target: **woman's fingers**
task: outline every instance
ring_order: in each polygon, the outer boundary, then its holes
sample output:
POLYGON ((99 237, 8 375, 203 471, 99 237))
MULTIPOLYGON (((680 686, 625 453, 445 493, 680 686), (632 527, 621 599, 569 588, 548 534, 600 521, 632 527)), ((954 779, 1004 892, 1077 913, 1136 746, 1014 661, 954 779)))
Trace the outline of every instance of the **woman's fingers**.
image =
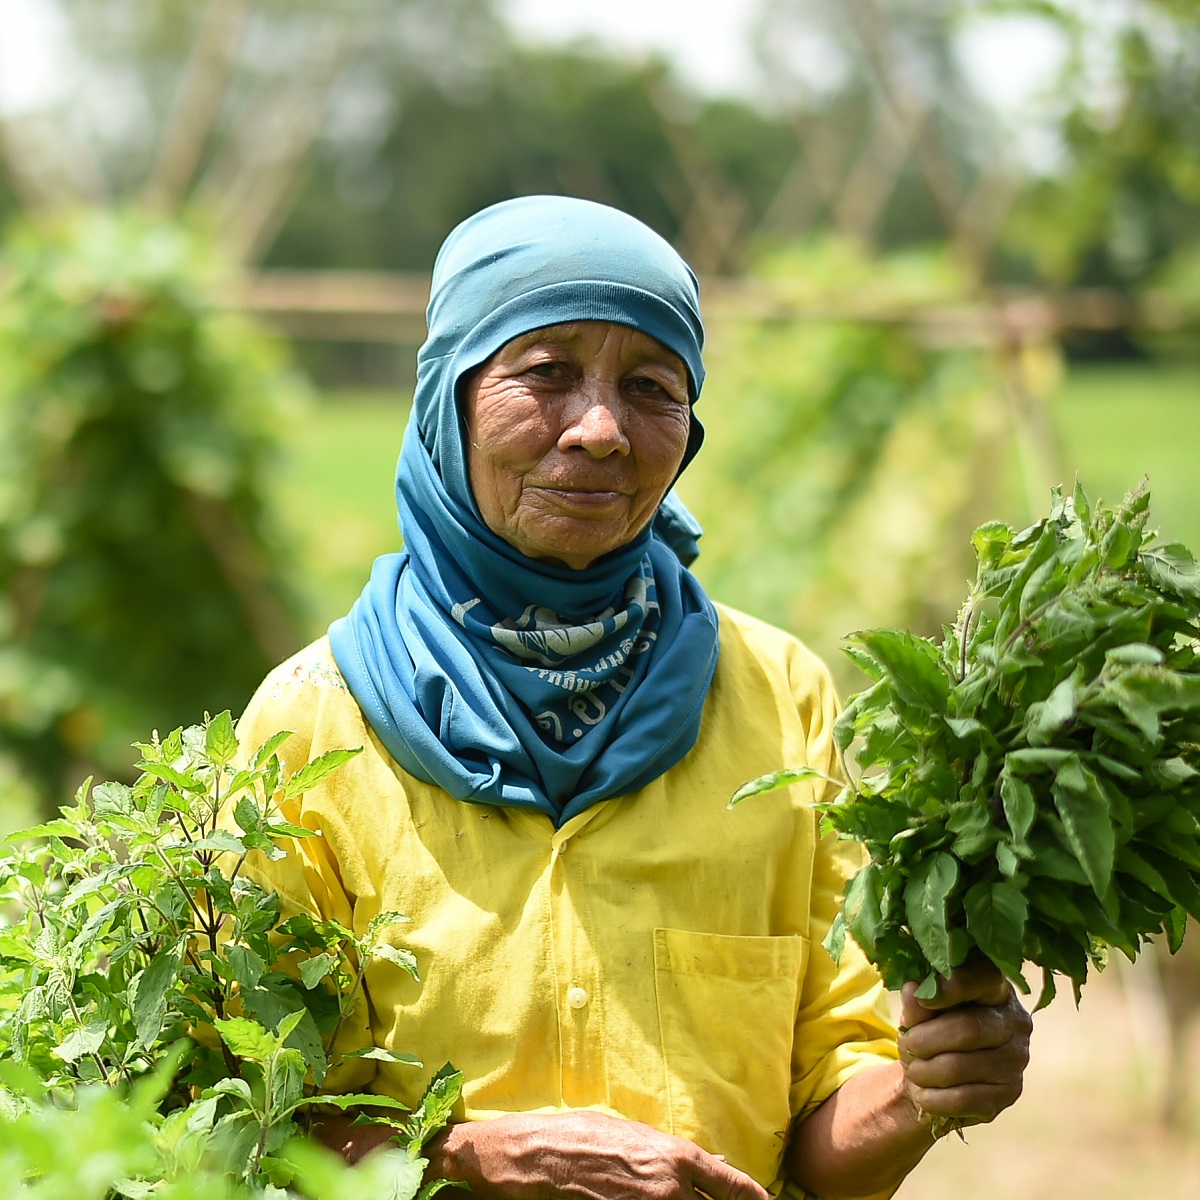
POLYGON ((940 980, 937 996, 928 1002, 915 1000, 915 986, 907 985, 902 995, 902 1026, 898 1045, 909 1099, 922 1112, 937 1116, 957 1117, 976 1122, 990 1120, 1019 1097, 1028 1060, 1032 1021, 1009 983, 993 965, 985 962, 957 968, 948 979, 940 980))
POLYGON ((950 1088, 928 1089, 909 1087, 909 1099, 925 1116, 954 1118, 969 1124, 987 1123, 1016 1102, 1021 1093, 1020 1080, 997 1084, 973 1084, 950 1088))
POLYGON ((937 992, 933 999, 919 1001, 916 997, 917 985, 912 983, 905 984, 901 992, 901 1024, 911 1028, 928 1020, 937 1013, 966 1004, 1003 1005, 1014 995, 1012 987, 999 970, 987 959, 956 967, 949 977, 939 978, 937 992))
POLYGON ((995 1049, 1017 1039, 1028 1041, 1033 1021, 1015 998, 1000 1005, 969 1004, 937 1014, 932 1014, 933 1018, 907 1028, 901 1035, 901 1046, 911 1058, 926 1059, 946 1053, 995 1049))
POLYGON ((770 1200, 767 1191, 751 1178, 730 1165, 721 1157, 708 1154, 700 1149, 698 1158, 692 1169, 691 1185, 694 1191, 713 1200, 770 1200))

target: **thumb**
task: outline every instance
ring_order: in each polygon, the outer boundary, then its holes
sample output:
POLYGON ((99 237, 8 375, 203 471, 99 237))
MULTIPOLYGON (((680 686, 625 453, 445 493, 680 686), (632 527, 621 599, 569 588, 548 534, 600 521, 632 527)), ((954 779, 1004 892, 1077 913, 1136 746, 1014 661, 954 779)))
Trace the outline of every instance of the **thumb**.
POLYGON ((934 1007, 928 1007, 915 997, 919 986, 916 982, 909 982, 902 986, 900 996, 900 1026, 902 1031, 920 1024, 938 1015, 938 1009, 934 1007))

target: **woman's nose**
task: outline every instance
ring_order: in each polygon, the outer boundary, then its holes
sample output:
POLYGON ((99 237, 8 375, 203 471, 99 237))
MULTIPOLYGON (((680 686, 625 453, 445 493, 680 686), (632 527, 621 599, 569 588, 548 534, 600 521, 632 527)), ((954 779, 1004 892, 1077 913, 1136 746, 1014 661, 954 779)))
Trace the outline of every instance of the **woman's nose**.
POLYGON ((595 458, 602 458, 614 453, 629 454, 630 445, 623 426, 622 404, 619 390, 615 385, 602 381, 590 381, 584 380, 568 404, 564 428, 560 443, 563 448, 574 447, 582 448, 595 458))

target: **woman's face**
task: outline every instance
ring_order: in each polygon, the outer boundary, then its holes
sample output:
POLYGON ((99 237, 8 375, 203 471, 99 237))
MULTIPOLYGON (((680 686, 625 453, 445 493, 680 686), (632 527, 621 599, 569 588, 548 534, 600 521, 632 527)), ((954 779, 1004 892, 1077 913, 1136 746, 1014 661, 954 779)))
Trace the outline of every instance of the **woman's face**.
POLYGON ((629 541, 648 523, 676 475, 686 447, 690 417, 687 371, 682 359, 651 337, 628 326, 600 321, 580 321, 541 328, 509 341, 467 380, 463 396, 470 486, 485 524, 504 540, 531 558, 555 560, 577 570, 629 541))

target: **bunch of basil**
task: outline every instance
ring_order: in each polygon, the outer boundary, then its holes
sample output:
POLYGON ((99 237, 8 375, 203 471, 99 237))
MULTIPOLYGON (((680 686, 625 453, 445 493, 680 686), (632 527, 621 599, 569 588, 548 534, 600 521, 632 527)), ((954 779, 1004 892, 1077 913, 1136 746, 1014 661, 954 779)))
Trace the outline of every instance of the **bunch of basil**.
MULTIPOLYGON (((825 945, 838 958, 848 930, 892 986, 921 980, 918 996, 932 996, 939 977, 978 954, 988 957, 1023 991, 1025 962, 1042 967, 1041 1007, 1055 996, 1055 975, 1071 978, 1077 999, 1090 965, 1100 965, 1111 946, 1134 959, 1145 939, 1160 934, 1177 950, 1189 914, 1200 919, 1200 566, 1181 544, 1161 544, 1146 530, 1150 498, 1143 484, 1116 509, 1091 505, 1080 486, 1067 498, 1056 489, 1050 516, 1019 533, 996 521, 976 530, 977 578, 954 626, 946 629, 940 645, 899 630, 872 630, 854 634, 846 651, 874 682, 851 700, 834 731, 840 751, 852 750, 861 773, 834 802, 820 805, 829 827, 866 845, 871 860, 852 881, 825 945)), ((821 774, 806 767, 762 777, 741 788, 732 801, 821 774)))

